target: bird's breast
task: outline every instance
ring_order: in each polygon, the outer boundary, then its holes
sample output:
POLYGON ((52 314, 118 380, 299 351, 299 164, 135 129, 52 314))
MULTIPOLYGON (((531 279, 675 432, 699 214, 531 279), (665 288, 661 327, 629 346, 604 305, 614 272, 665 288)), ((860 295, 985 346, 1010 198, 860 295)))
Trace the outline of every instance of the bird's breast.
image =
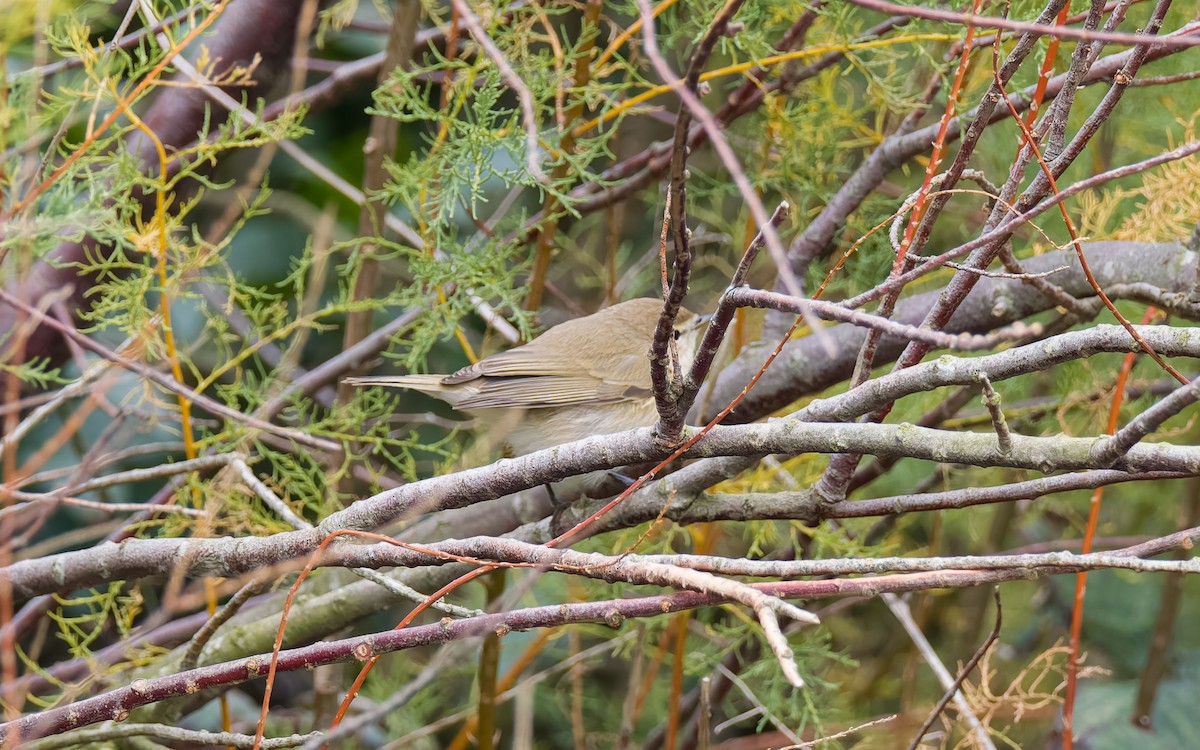
POLYGON ((571 442, 595 435, 605 435, 653 425, 657 418, 653 398, 608 404, 598 404, 540 409, 512 410, 482 409, 475 411, 485 423, 488 440, 493 446, 506 448, 505 453, 520 455, 571 442))

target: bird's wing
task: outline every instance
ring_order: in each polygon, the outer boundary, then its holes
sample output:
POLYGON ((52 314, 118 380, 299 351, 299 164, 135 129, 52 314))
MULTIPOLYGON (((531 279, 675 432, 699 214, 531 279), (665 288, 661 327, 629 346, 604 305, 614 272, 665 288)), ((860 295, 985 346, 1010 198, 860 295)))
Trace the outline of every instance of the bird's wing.
POLYGON ((525 377, 483 377, 472 383, 479 391, 455 405, 463 409, 506 408, 527 409, 577 405, 601 405, 645 398, 651 394, 649 389, 628 384, 612 383, 585 376, 568 376, 540 375, 525 377))
MULTIPOLYGON (((445 378, 442 383, 453 385, 484 377, 573 376, 590 375, 628 385, 649 386, 649 366, 645 354, 649 349, 653 329, 641 330, 627 319, 616 315, 617 310, 614 306, 588 317, 571 320, 551 328, 528 344, 492 355, 445 378), (615 350, 630 352, 601 362, 594 362, 591 367, 581 364, 581 353, 615 350), (613 346, 613 340, 637 341, 636 345, 613 346)), ((645 300, 652 305, 659 304, 652 300, 645 300)))
MULTIPOLYGON (((444 378, 441 383, 452 386, 468 383, 478 391, 457 404, 462 408, 537 408, 568 405, 610 404, 643 399, 652 395, 647 355, 653 331, 643 330, 614 306, 589 317, 565 322, 550 329, 530 343, 488 357, 444 378), (599 358, 597 352, 624 352, 599 358)), ((653 300, 645 300, 651 307, 661 304, 653 300)))
POLYGON ((468 382, 476 379, 493 377, 502 378, 548 376, 567 376, 578 372, 579 368, 569 361, 568 352, 560 352, 551 347, 538 345, 539 339, 528 344, 509 350, 496 353, 443 378, 442 382, 446 385, 455 385, 468 382))

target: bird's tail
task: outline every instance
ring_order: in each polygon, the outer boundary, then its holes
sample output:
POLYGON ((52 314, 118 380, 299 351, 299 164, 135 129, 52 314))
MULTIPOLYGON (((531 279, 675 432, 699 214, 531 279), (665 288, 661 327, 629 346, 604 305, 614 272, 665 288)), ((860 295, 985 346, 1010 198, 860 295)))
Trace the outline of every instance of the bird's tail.
POLYGON ((356 377, 345 378, 343 382, 355 386, 373 386, 405 388, 436 394, 442 393, 447 389, 442 381, 445 376, 432 374, 430 375, 415 375, 356 377))

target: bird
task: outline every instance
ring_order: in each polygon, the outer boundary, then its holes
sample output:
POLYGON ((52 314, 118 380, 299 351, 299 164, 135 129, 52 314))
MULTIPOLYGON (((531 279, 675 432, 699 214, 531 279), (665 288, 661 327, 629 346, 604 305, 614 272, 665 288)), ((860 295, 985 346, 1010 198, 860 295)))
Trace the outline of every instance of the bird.
MULTIPOLYGON (((501 449, 510 458, 592 436, 611 434, 654 424, 657 417, 650 374, 650 349, 663 306, 662 299, 636 298, 557 325, 525 344, 490 356, 450 374, 420 374, 345 378, 347 384, 411 389, 430 395, 479 420, 489 446, 501 449)), ((675 322, 675 346, 683 373, 691 366, 706 318, 681 307, 675 322)))

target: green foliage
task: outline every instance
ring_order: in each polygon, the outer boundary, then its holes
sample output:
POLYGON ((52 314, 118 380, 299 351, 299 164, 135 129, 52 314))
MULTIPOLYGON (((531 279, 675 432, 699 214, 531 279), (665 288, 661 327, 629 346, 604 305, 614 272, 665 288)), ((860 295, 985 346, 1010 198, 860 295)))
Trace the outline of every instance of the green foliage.
POLYGON ((51 366, 47 360, 34 359, 19 364, 5 363, 0 363, 0 373, 14 376, 22 382, 39 389, 48 389, 56 385, 61 385, 69 382, 61 376, 59 369, 51 366))
POLYGON ((132 628, 135 620, 142 611, 142 597, 136 588, 125 590, 125 585, 115 581, 105 589, 92 589, 85 593, 68 597, 55 595, 55 599, 62 609, 50 611, 50 617, 58 627, 58 636, 75 657, 86 657, 91 655, 91 646, 103 633, 107 627, 115 627, 122 636, 127 635, 132 628))

